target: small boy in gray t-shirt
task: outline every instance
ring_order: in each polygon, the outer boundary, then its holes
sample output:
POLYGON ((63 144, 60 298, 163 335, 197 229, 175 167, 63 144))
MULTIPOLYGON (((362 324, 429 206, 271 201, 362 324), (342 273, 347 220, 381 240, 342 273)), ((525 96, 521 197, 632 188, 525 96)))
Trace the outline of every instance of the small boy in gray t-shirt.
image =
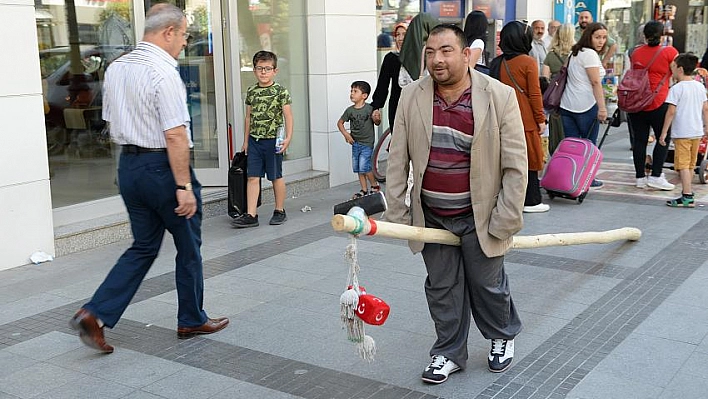
POLYGON ((358 174, 361 190, 355 194, 353 198, 359 198, 367 194, 380 191, 380 187, 375 178, 372 169, 372 155, 375 138, 374 126, 379 124, 380 120, 375 121, 372 117, 373 109, 371 105, 365 102, 371 91, 370 85, 364 81, 356 81, 351 84, 350 99, 354 104, 346 109, 338 121, 337 126, 347 142, 352 145, 352 156, 353 172, 358 174), (350 124, 350 131, 345 130, 344 124, 347 120, 350 124), (367 178, 371 185, 371 190, 368 189, 367 178))

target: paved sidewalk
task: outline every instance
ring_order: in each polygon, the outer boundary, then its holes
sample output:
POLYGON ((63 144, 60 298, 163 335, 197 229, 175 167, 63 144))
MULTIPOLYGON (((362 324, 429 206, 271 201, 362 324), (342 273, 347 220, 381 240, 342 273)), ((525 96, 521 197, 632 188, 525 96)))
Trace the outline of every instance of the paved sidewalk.
MULTIPOLYGON (((235 231, 226 215, 204 221, 205 308, 211 316, 230 316, 231 326, 217 334, 185 340, 177 340, 173 262, 175 251, 169 238, 132 304, 114 330, 107 331, 107 340, 116 347, 115 353, 103 356, 82 345, 66 322, 90 296, 129 242, 125 241, 59 258, 52 262, 0 272, 0 398, 436 398, 703 398, 708 390, 708 275, 707 214, 704 209, 671 209, 662 202, 679 192, 651 192, 632 188, 631 156, 625 130, 618 128, 605 142, 605 163, 600 175, 608 184, 591 192, 582 204, 560 199, 552 200, 550 213, 526 215, 523 235, 581 231, 596 231, 631 226, 642 229, 641 241, 513 251, 506 257, 513 297, 525 327, 517 338, 514 364, 505 374, 492 374, 485 369, 488 344, 473 327, 470 334, 468 367, 439 386, 426 385, 419 379, 435 336, 423 293, 425 270, 420 255, 412 255, 403 241, 367 237, 358 240, 361 285, 390 304, 392 313, 384 326, 366 328, 379 346, 375 362, 361 361, 339 324, 339 297, 346 285, 347 267, 343 254, 350 238, 333 232, 329 224, 332 206, 350 197, 358 187, 347 185, 287 200, 288 223, 235 231), (307 205, 312 211, 300 212, 307 205)), ((268 220, 273 208, 268 204, 259 210, 268 220)), ((667 170, 667 179, 676 179, 675 172, 667 170)))

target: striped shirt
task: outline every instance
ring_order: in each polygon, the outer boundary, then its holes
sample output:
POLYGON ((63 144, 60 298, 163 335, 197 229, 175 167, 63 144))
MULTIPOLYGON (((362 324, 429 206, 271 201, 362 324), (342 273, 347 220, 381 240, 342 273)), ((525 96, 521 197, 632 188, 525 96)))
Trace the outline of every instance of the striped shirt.
POLYGON ((148 148, 166 148, 165 131, 180 126, 185 126, 191 148, 192 143, 189 133, 190 118, 186 101, 186 89, 178 71, 178 62, 165 51, 152 43, 140 42, 133 51, 115 60, 107 69, 103 89, 103 119, 110 123, 110 131, 113 141, 119 144, 130 144, 148 148))
POLYGON ((436 89, 433 101, 433 115, 432 140, 428 164, 423 178, 421 198, 427 207, 437 215, 446 217, 467 214, 471 213, 472 209, 469 177, 472 139, 474 132, 474 123, 471 107, 471 89, 468 88, 457 101, 448 106, 436 89))

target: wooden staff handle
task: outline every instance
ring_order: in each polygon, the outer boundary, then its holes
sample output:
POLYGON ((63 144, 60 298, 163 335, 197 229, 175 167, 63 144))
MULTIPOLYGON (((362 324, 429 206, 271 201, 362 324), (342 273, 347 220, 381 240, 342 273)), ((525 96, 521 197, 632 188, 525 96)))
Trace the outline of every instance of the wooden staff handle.
MULTIPOLYGON (((332 218, 331 223, 335 231, 364 235, 375 235, 392 238, 450 245, 460 245, 459 237, 446 230, 411 226, 368 219, 363 221, 348 215, 336 215, 332 218)), ((513 249, 525 249, 555 246, 561 246, 596 243, 607 243, 620 240, 638 241, 641 236, 641 232, 638 228, 625 227, 619 229, 597 232, 560 233, 531 236, 514 236, 513 241, 513 249)))

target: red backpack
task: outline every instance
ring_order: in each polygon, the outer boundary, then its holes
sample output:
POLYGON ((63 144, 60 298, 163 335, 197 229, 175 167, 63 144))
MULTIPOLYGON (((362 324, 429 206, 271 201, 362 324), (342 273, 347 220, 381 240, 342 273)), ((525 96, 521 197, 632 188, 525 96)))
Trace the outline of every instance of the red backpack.
POLYGON ((651 65, 662 51, 662 46, 654 55, 647 66, 643 68, 640 63, 633 63, 631 69, 627 71, 620 82, 617 90, 618 102, 618 107, 623 111, 630 113, 634 113, 642 111, 652 103, 669 74, 664 77, 657 86, 655 90, 651 90, 649 77, 648 73, 651 65))

